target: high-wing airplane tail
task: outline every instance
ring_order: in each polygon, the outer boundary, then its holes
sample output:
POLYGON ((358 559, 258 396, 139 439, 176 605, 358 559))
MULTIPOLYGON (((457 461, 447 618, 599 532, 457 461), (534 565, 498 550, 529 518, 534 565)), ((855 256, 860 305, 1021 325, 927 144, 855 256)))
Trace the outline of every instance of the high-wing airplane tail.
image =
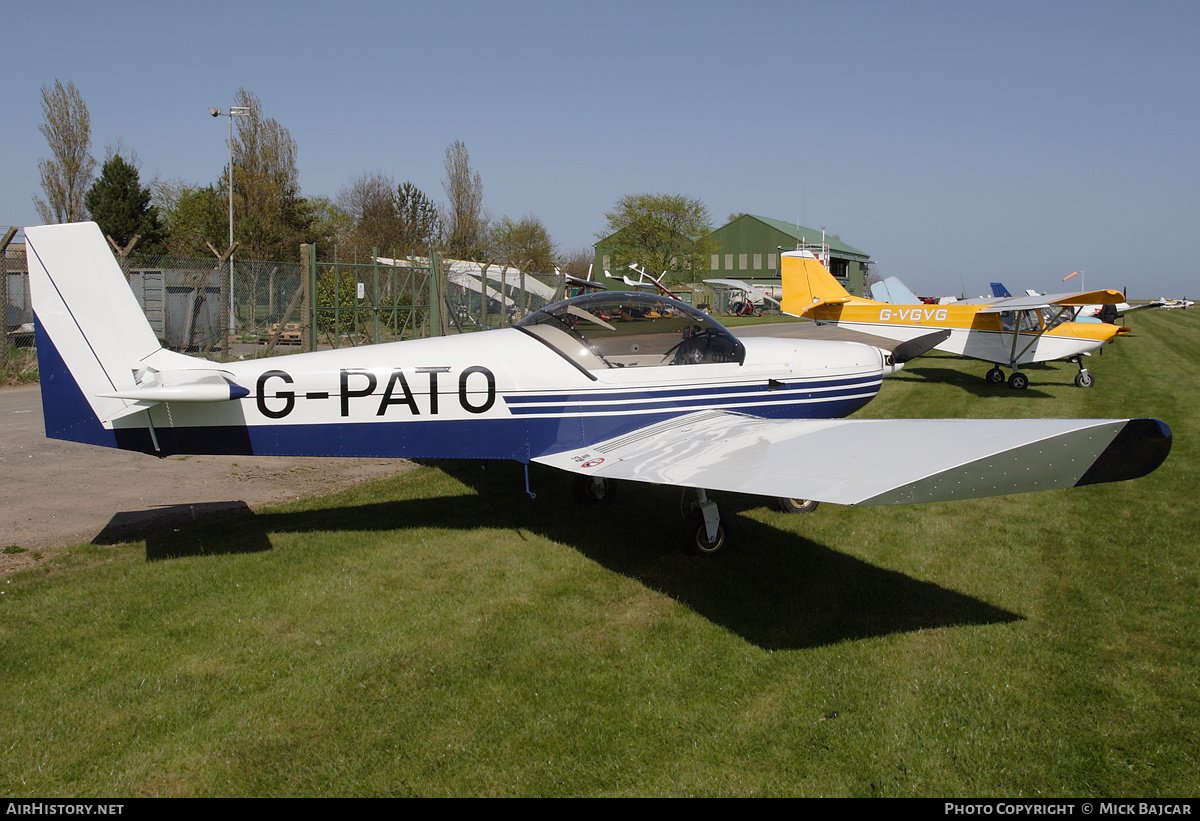
POLYGON ((922 302, 899 278, 891 276, 871 285, 871 295, 877 301, 898 305, 916 305, 922 302))
POLYGON ((781 272, 784 298, 782 304, 783 312, 799 316, 804 315, 819 305, 831 303, 866 304, 872 301, 851 296, 814 255, 806 251, 791 251, 781 254, 781 272))

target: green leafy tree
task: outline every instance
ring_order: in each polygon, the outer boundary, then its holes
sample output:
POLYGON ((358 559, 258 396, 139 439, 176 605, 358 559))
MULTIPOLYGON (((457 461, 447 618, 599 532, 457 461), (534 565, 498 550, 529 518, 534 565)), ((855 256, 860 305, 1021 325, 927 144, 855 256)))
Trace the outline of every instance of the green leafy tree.
POLYGON ((313 215, 310 230, 318 249, 318 256, 323 259, 331 259, 334 247, 343 242, 353 228, 353 220, 339 205, 328 197, 317 196, 306 199, 313 215))
POLYGON ((154 186, 154 200, 162 216, 166 231, 164 244, 171 253, 184 256, 212 257, 208 244, 223 251, 228 242, 227 202, 213 186, 197 186, 175 181, 171 182, 156 182, 154 186))
POLYGON ((666 270, 670 282, 696 282, 709 267, 709 257, 716 247, 710 238, 711 221, 707 207, 700 200, 678 195, 639 194, 622 197, 610 212, 606 213, 607 227, 605 233, 598 235, 610 255, 615 270, 636 262, 655 278, 666 270))
POLYGON ((137 168, 128 162, 119 154, 114 154, 102 167, 101 175, 87 192, 85 202, 93 220, 98 224, 102 232, 123 248, 137 235, 141 238, 137 247, 138 252, 161 253, 164 249, 162 243, 164 233, 156 208, 153 204, 150 190, 141 186, 137 168))
POLYGON ((507 217, 501 218, 491 230, 491 248, 496 259, 523 272, 540 273, 552 273, 556 263, 557 247, 539 218, 528 214, 517 222, 507 217))
POLYGON ((399 226, 399 249, 402 254, 426 256, 441 241, 442 227, 436 206, 423 192, 410 182, 406 182, 397 188, 394 202, 396 216, 399 226))
POLYGON ((44 122, 38 128, 46 138, 53 158, 39 160, 41 186, 47 198, 34 196, 34 204, 42 220, 47 223, 62 223, 83 221, 88 218, 84 198, 93 178, 96 162, 90 155, 90 116, 85 103, 72 81, 65 86, 55 79, 54 87, 41 87, 44 122))

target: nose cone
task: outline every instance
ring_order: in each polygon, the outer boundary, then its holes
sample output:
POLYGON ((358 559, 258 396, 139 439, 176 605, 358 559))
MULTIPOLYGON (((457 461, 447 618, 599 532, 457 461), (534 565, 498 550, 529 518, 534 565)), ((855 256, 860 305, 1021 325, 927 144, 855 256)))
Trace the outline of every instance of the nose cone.
POLYGON ((1080 339, 1086 339, 1095 340, 1097 347, 1106 343, 1110 342, 1118 336, 1129 332, 1126 327, 1096 322, 1064 322, 1051 332, 1080 339))

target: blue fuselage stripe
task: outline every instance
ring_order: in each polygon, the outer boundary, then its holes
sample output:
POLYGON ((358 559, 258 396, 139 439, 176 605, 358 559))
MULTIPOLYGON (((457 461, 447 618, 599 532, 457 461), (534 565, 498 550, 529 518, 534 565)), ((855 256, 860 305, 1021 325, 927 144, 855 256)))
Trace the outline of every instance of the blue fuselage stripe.
POLYGON ((521 406, 509 408, 515 416, 547 416, 562 415, 615 414, 626 415, 632 412, 645 412, 655 410, 670 410, 678 412, 721 408, 734 409, 757 413, 758 408, 776 407, 782 405, 835 405, 857 397, 873 398, 878 388, 857 388, 813 395, 812 393, 795 393, 788 395, 776 395, 766 394, 736 397, 726 396, 690 397, 685 399, 650 402, 601 403, 521 406))
POLYGON ((843 378, 786 383, 777 388, 770 389, 762 383, 695 386, 649 390, 634 388, 623 391, 557 392, 543 393, 505 393, 505 402, 510 405, 550 402, 593 403, 611 402, 624 403, 635 401, 661 399, 684 399, 692 397, 706 398, 736 394, 759 394, 769 392, 774 395, 803 393, 808 394, 846 388, 872 388, 877 390, 883 379, 878 372, 869 375, 843 378))

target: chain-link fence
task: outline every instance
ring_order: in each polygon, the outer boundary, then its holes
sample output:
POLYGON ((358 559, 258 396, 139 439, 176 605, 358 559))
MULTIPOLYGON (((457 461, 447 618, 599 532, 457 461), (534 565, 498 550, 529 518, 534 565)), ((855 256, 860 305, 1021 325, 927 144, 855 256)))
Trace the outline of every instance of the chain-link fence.
POLYGON ((563 297, 563 286, 559 275, 527 274, 503 266, 444 259, 436 254, 429 258, 396 259, 376 256, 368 263, 325 262, 316 264, 314 322, 319 344, 336 347, 467 332, 509 326, 525 315, 563 297))
POLYGON ((313 264, 312 278, 315 297, 310 310, 316 345, 333 348, 437 335, 437 317, 430 314, 437 294, 436 283, 432 281, 429 260, 395 260, 374 257, 367 263, 333 261, 313 264))
POLYGON ((444 283, 444 300, 449 326, 446 331, 459 333, 510 326, 528 314, 564 297, 564 278, 556 274, 533 274, 496 264, 483 264, 460 261, 444 261, 441 266, 444 283))
POLYGON ((299 262, 198 258, 133 254, 119 262, 154 331, 165 346, 175 350, 204 353, 224 350, 241 357, 261 346, 292 345, 293 349, 301 343, 299 329, 304 323, 301 308, 305 273, 299 262))
POLYGON ((24 245, 15 245, 0 252, 0 303, 5 309, 5 332, 7 344, 23 346, 33 344, 33 314, 29 291, 24 245))
MULTIPOLYGON (((315 248, 305 246, 297 262, 204 258, 140 254, 118 257, 118 263, 157 337, 170 349, 223 358, 239 358, 434 336, 510 326, 532 311, 565 297, 565 277, 555 274, 530 274, 496 264, 480 264, 433 257, 401 260, 372 256, 369 262, 316 262, 315 248)), ((0 301, 7 306, 9 340, 31 343, 33 317, 23 245, 14 244, 0 258, 3 274, 0 301)))

